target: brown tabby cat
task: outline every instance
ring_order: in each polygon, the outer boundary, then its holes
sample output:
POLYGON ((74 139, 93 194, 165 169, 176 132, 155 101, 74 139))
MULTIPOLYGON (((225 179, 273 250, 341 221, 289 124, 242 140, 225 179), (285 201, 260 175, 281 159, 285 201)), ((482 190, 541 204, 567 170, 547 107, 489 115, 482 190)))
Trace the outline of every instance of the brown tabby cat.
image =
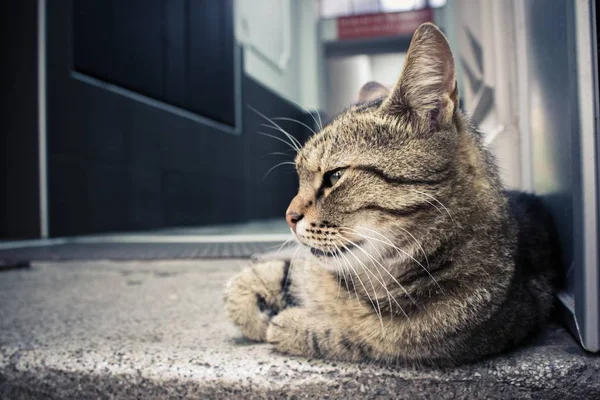
POLYGON ((294 264, 278 261, 259 263, 241 272, 228 283, 225 296, 227 315, 249 339, 271 342, 281 353, 355 361, 364 360, 442 365, 466 362, 507 349, 523 341, 547 319, 552 305, 552 283, 559 258, 552 221, 534 195, 504 192, 490 153, 482 146, 482 139, 459 109, 453 57, 445 36, 432 24, 423 24, 415 31, 400 79, 391 93, 379 84, 370 83, 360 91, 361 104, 349 108, 308 141, 295 158, 301 187, 287 210, 287 220, 299 241, 310 248, 313 256, 294 264))

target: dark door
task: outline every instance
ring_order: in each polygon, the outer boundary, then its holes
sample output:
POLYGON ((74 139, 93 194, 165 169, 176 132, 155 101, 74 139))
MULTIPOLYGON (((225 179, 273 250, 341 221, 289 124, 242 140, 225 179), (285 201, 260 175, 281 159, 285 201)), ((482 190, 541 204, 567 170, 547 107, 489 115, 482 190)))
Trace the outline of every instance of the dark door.
POLYGON ((73 0, 70 8, 63 2, 47 2, 47 77, 49 230, 51 236, 229 222, 282 215, 296 185, 293 173, 285 176, 275 174, 262 181, 262 176, 274 162, 263 158, 269 151, 281 151, 281 143, 266 140, 256 134, 261 121, 241 104, 249 103, 274 115, 310 121, 301 111, 243 74, 241 51, 234 40, 232 0, 73 0))

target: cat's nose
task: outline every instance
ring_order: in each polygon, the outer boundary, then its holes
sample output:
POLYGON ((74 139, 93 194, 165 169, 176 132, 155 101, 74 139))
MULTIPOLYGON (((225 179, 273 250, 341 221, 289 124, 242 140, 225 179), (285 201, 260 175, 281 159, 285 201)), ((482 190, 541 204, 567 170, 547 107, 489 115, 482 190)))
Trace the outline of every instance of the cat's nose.
POLYGON ((292 211, 288 211, 286 214, 286 220, 288 224, 295 233, 296 231, 296 226, 299 221, 303 218, 303 215, 299 213, 292 211))

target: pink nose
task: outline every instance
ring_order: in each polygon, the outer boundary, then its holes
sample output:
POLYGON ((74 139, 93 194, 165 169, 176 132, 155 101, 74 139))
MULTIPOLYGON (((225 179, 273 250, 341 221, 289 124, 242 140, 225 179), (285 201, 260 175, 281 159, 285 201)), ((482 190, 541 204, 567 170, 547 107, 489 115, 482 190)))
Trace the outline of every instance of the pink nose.
POLYGON ((296 231, 296 226, 299 220, 300 221, 303 217, 303 215, 293 211, 287 212, 286 219, 286 220, 288 224, 295 233, 296 231))

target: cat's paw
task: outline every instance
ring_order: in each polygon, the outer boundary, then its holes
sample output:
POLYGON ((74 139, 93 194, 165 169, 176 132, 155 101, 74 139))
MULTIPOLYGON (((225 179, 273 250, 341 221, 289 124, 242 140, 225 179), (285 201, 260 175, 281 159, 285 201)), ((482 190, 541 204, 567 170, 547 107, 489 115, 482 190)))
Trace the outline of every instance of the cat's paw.
POLYGON ((312 356, 311 348, 307 344, 307 338, 312 334, 309 326, 310 316, 306 309, 298 308, 291 308, 283 311, 272 319, 269 324, 266 334, 266 341, 273 344, 278 351, 292 355, 312 356))
POLYGON ((281 291, 285 265, 284 261, 274 261, 257 264, 243 270, 228 282, 224 295, 225 309, 229 318, 241 331, 243 335, 252 340, 264 341, 270 320, 286 306, 281 291))

